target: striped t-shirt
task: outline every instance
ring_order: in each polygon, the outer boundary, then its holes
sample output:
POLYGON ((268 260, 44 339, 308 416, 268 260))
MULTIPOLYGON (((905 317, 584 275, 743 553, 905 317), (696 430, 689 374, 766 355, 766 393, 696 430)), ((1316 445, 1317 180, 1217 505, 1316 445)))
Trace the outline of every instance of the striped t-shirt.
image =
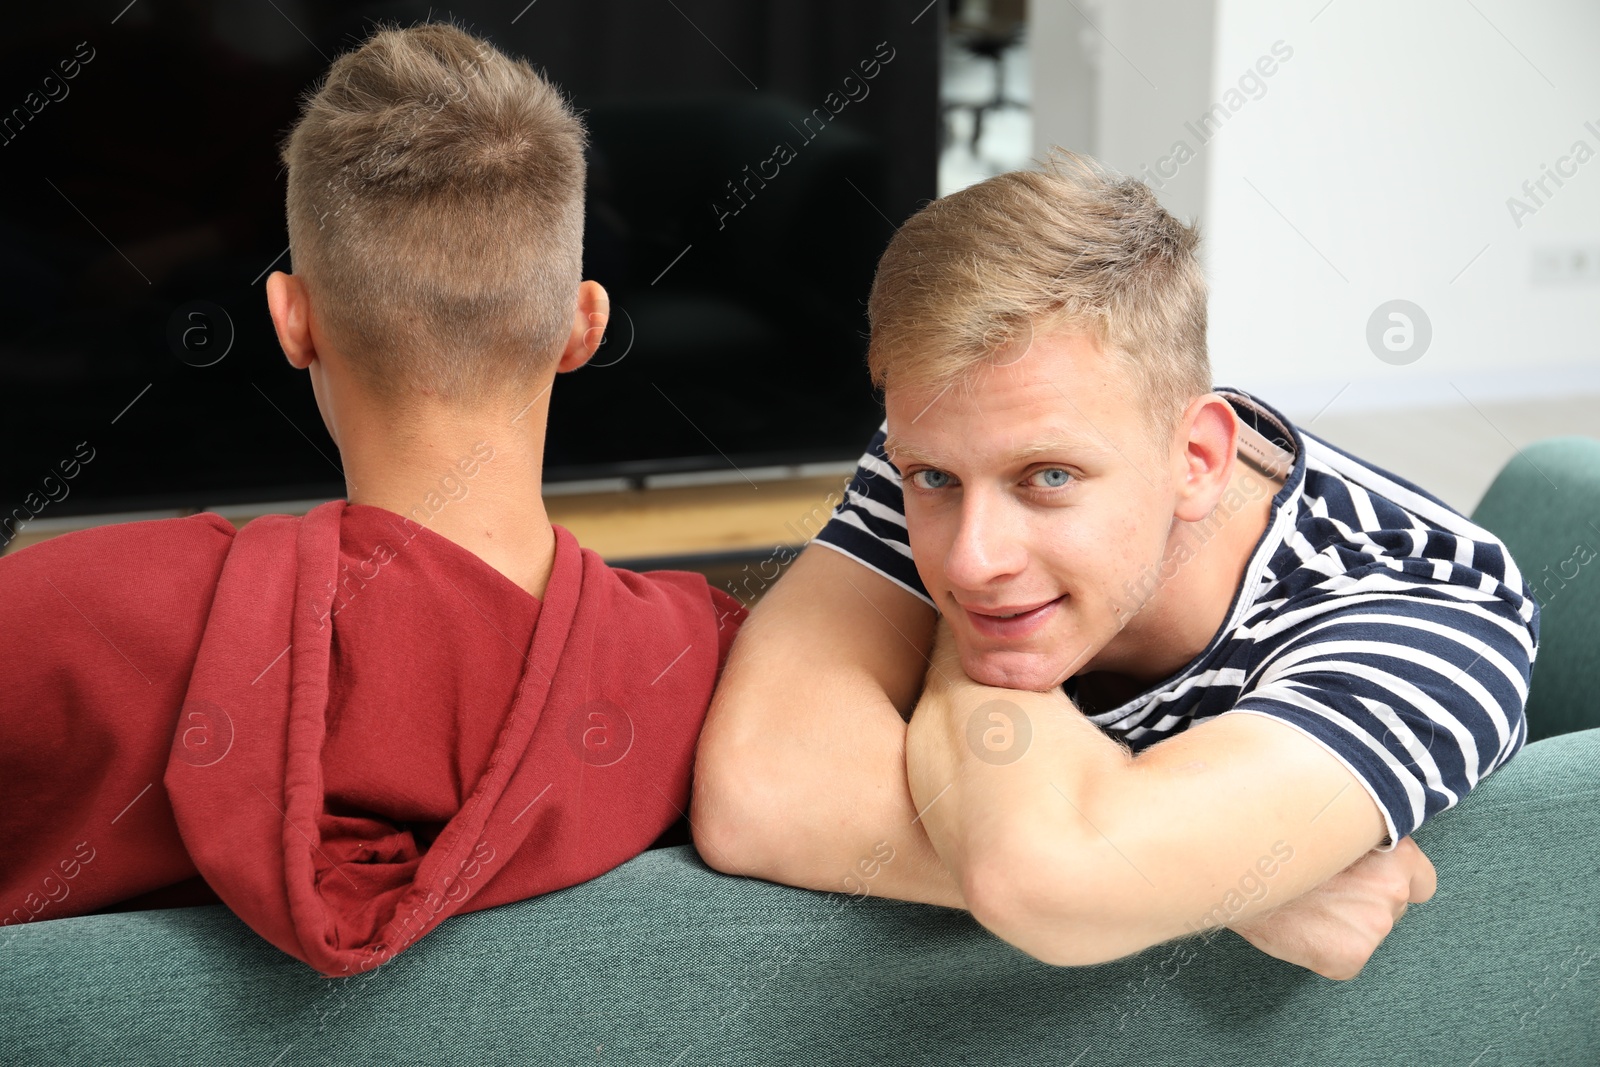
MULTIPOLYGON (((1116 708, 1086 716, 1135 752, 1225 712, 1260 714, 1286 722, 1321 744, 1355 775, 1383 811, 1389 835, 1384 850, 1459 799, 1518 751, 1527 738, 1524 710, 1538 633, 1538 607, 1508 551, 1496 537, 1411 483, 1362 461, 1293 425, 1277 411, 1238 389, 1219 389, 1244 421, 1294 457, 1287 481, 1274 497, 1271 519, 1250 560, 1227 617, 1207 647, 1181 671, 1116 708)), ((900 475, 884 454, 885 425, 874 436, 840 505, 815 540, 850 556, 931 604, 913 564, 906 529, 900 475)))

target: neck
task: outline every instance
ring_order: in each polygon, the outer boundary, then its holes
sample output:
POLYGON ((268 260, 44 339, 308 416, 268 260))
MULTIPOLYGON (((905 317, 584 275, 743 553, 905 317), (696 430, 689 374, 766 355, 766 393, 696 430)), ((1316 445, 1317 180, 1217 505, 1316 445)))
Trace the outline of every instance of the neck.
POLYGON ((1207 647, 1227 618, 1253 552, 1272 516, 1272 499, 1281 486, 1237 461, 1228 487, 1213 514, 1201 523, 1176 522, 1166 548, 1166 560, 1178 563, 1173 577, 1163 583, 1080 678, 1080 690, 1097 711, 1117 705, 1176 673, 1207 647))
POLYGON ((380 507, 404 516, 470 551, 535 597, 543 598, 554 561, 555 538, 541 495, 542 461, 549 390, 546 382, 531 406, 525 401, 467 412, 424 402, 400 412, 378 405, 346 406, 339 412, 338 435, 350 503, 380 507))

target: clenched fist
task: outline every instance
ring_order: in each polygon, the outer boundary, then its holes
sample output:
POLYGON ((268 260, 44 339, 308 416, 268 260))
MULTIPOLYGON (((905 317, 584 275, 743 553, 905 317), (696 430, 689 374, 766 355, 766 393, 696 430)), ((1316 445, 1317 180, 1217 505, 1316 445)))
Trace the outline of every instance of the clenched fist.
POLYGON ((1436 889, 1436 873, 1430 860, 1408 836, 1389 852, 1372 851, 1322 885, 1273 910, 1229 927, 1263 952, 1334 980, 1354 979, 1409 905, 1430 900, 1436 889))

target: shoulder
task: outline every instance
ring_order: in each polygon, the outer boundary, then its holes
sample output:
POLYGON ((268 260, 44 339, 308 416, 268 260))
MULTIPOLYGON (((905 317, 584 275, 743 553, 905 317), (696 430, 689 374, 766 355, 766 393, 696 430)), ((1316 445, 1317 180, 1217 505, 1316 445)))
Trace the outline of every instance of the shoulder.
POLYGON ((12 649, 27 648, 44 663, 57 662, 80 641, 105 642, 148 674, 164 674, 193 659, 214 597, 218 578, 234 539, 235 529, 219 516, 208 513, 182 518, 111 525, 65 534, 0 558, 0 574, 10 606, 5 641, 12 649))
POLYGON ((874 432, 828 522, 815 536, 813 543, 820 543, 895 583, 931 606, 912 557, 906 520, 902 478, 885 451, 886 421, 874 432))
POLYGON ((744 603, 732 594, 711 585, 705 576, 697 572, 673 570, 636 571, 608 564, 590 549, 582 549, 584 560, 585 597, 602 596, 604 610, 626 618, 630 625, 686 635, 686 640, 715 639, 718 645, 718 665, 724 662, 735 635, 749 614, 744 603))
POLYGON ((232 525, 216 514, 204 513, 188 517, 106 525, 61 535, 0 558, 0 574, 4 574, 9 595, 25 587, 71 595, 75 591, 132 608, 141 603, 161 604, 186 600, 197 593, 210 594, 237 533, 232 525))
POLYGON ((1513 557, 1500 539, 1415 484, 1306 434, 1306 477, 1297 505, 1293 534, 1280 549, 1279 574, 1300 568, 1300 580, 1284 591, 1297 600, 1384 596, 1447 604, 1471 614, 1492 615, 1528 632, 1536 636, 1538 607, 1513 557))
POLYGON ((635 571, 607 564, 586 548, 584 553, 590 557, 590 565, 586 570, 585 582, 603 582, 615 604, 646 614, 677 614, 715 619, 717 611, 743 610, 740 602, 726 592, 712 587, 706 577, 698 572, 674 570, 635 571))
POLYGON ((1498 538, 1420 487, 1300 430, 1296 432, 1302 474, 1277 510, 1269 562, 1249 574, 1251 601, 1229 643, 1234 664, 1244 669, 1244 690, 1292 678, 1302 686, 1314 675, 1339 676, 1339 686, 1372 684, 1374 700, 1393 701, 1375 689, 1407 690, 1418 704, 1464 699, 1464 686, 1500 720, 1515 719, 1525 701, 1538 639, 1538 606, 1508 550, 1498 538))
POLYGON ((1456 724, 1451 733, 1474 753, 1468 762, 1485 769, 1506 756, 1518 740, 1538 637, 1538 608, 1508 551, 1493 535, 1412 484, 1307 435, 1304 490, 1295 498, 1293 523, 1275 554, 1272 580, 1241 630, 1246 696, 1271 689, 1290 704, 1315 692, 1322 702, 1338 698, 1342 728, 1372 715, 1367 734, 1387 738, 1400 729, 1388 716, 1415 717, 1417 729, 1432 737, 1434 721, 1456 724))
POLYGON ((213 559, 218 566, 227 553, 237 530, 219 515, 208 512, 186 517, 104 525, 57 536, 1 557, 0 565, 12 578, 47 573, 71 580, 79 570, 99 571, 114 570, 132 579, 145 574, 155 579, 180 578, 213 559))

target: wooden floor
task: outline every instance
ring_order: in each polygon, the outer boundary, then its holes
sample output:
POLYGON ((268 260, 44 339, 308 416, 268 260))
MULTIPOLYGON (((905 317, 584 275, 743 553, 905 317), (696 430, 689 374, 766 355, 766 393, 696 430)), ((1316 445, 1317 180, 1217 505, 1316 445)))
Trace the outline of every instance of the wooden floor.
POLYGON ((834 476, 761 483, 639 490, 548 499, 546 505, 552 521, 569 529, 585 545, 609 560, 729 554, 803 544, 825 525, 835 504, 841 501, 846 477, 834 476))
POLYGON ((1349 452, 1409 480, 1437 496, 1457 510, 1470 515, 1499 470, 1524 447, 1544 438, 1572 435, 1600 438, 1600 396, 1576 394, 1562 397, 1498 402, 1488 399, 1469 404, 1343 414, 1336 406, 1309 423, 1310 431, 1349 452))
MULTIPOLYGON (((825 525, 848 480, 843 474, 821 477, 549 496, 545 502, 552 521, 570 530, 581 544, 620 566, 669 567, 702 571, 718 587, 730 588, 745 568, 769 557, 779 547, 799 548, 825 525)), ((115 522, 179 516, 179 511, 35 520, 5 550, 16 551, 62 533, 115 522)), ((318 501, 300 501, 274 505, 213 509, 238 527, 263 514, 302 514, 318 501)))

